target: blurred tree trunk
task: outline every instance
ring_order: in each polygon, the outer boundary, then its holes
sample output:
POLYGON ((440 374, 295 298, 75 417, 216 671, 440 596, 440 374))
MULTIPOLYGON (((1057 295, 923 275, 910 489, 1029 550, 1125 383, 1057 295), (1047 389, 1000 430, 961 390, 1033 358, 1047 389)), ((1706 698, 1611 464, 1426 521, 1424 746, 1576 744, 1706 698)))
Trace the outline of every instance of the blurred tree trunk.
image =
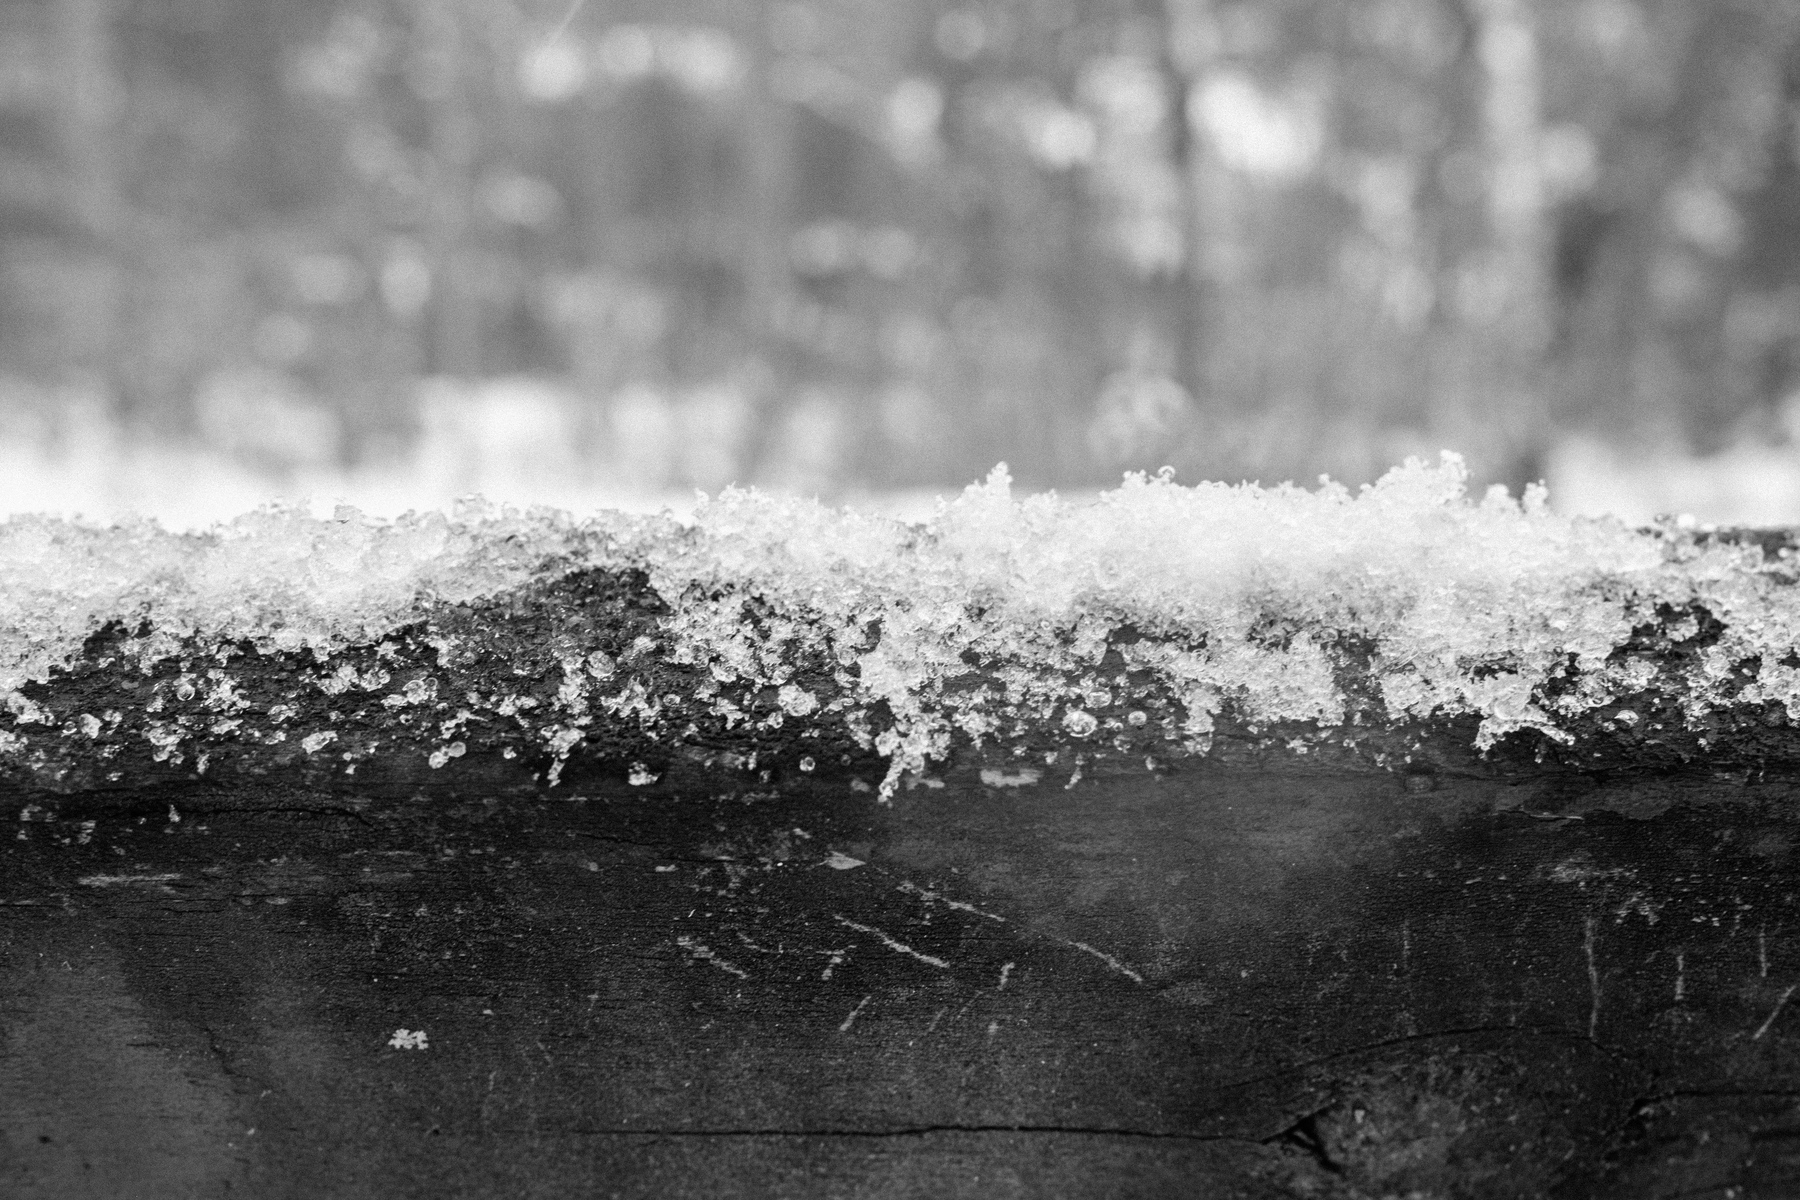
POLYGON ((431 175, 428 190, 428 233, 434 280, 429 362, 434 373, 467 378, 480 374, 483 366, 483 325, 477 273, 480 269, 475 235, 474 200, 478 132, 471 88, 469 16, 463 0, 422 0, 417 11, 421 38, 416 78, 423 82, 430 122, 431 175))
POLYGON ((1463 441, 1483 426, 1504 445, 1472 445, 1478 470, 1519 486, 1537 476, 1549 411, 1542 394, 1542 364, 1549 345, 1551 303, 1551 241, 1541 160, 1542 90, 1539 33, 1530 0, 1468 0, 1482 73, 1481 128, 1487 166, 1488 259, 1475 286, 1481 296, 1464 306, 1467 313, 1488 326, 1489 364, 1475 364, 1477 389, 1458 389, 1458 404, 1475 404, 1477 409, 1451 412, 1442 431, 1463 441))
POLYGON ((745 209, 737 226, 742 305, 740 319, 748 345, 755 347, 750 386, 761 389, 753 399, 756 415, 741 455, 740 478, 756 479, 785 431, 793 373, 780 316, 793 288, 789 248, 794 201, 793 186, 796 171, 795 112, 776 91, 774 76, 778 63, 769 27, 773 14, 765 10, 754 17, 745 35, 754 55, 745 86, 743 117, 738 123, 745 209))
POLYGON ((1619 205, 1578 206, 1566 218, 1559 232, 1556 254, 1560 311, 1556 350, 1559 389, 1576 409, 1569 417, 1608 438, 1661 446, 1680 440, 1680 413, 1648 410, 1634 378, 1643 342, 1654 337, 1657 320, 1651 301, 1651 266, 1659 251, 1659 210, 1667 185, 1668 166, 1657 146, 1627 144, 1615 153, 1624 175, 1638 179, 1641 193, 1619 205))
POLYGON ((602 437, 614 394, 624 386, 632 369, 642 369, 639 340, 620 334, 621 312, 626 303, 625 284, 636 282, 645 250, 631 219, 631 181, 640 173, 634 132, 642 122, 639 96, 628 90, 607 87, 583 98, 570 114, 565 114, 567 142, 579 168, 577 201, 581 220, 581 260, 586 270, 575 333, 570 340, 571 369, 583 393, 589 398, 602 437))
POLYGON ((80 282, 70 302, 76 310, 63 315, 63 328, 73 334, 67 346, 70 366, 103 379, 111 370, 116 339, 117 251, 122 215, 117 167, 120 157, 116 139, 120 76, 113 41, 116 0, 55 0, 56 59, 60 65, 54 111, 67 191, 65 210, 75 228, 79 270, 73 277, 80 282))
POLYGON ((1595 194, 1568 208, 1560 227, 1555 259, 1561 311, 1557 353, 1564 389, 1582 403, 1584 423, 1598 438, 1659 450, 1710 453, 1758 431, 1755 407, 1777 405, 1792 391, 1792 316, 1781 315, 1791 302, 1797 262, 1791 215, 1796 153, 1790 125, 1800 97, 1800 9, 1772 0, 1713 13, 1670 5, 1652 13, 1659 64, 1666 70, 1659 89, 1632 97, 1603 144, 1606 168, 1595 194), (1685 204, 1700 200, 1698 228, 1685 204))
POLYGON ((1173 105, 1175 163, 1183 178, 1185 266, 1179 277, 1180 289, 1175 301, 1179 324, 1176 344, 1179 361, 1176 378, 1198 402, 1203 402, 1203 359, 1209 325, 1208 303, 1216 299, 1220 273, 1211 246, 1227 227, 1221 205, 1225 197, 1221 166, 1189 116, 1189 104, 1215 64, 1217 37, 1210 0, 1166 0, 1167 66, 1177 83, 1173 105))
POLYGON ((1237 213, 1233 181, 1216 148, 1193 119, 1194 102, 1218 68, 1220 37, 1213 0, 1165 0, 1169 61, 1182 81, 1178 103, 1180 164, 1185 178, 1187 256, 1182 304, 1184 373, 1177 377, 1199 404, 1203 419, 1229 416, 1215 411, 1223 401, 1216 388, 1209 385, 1213 341, 1223 326, 1219 315, 1235 282, 1241 279, 1248 235, 1237 213))

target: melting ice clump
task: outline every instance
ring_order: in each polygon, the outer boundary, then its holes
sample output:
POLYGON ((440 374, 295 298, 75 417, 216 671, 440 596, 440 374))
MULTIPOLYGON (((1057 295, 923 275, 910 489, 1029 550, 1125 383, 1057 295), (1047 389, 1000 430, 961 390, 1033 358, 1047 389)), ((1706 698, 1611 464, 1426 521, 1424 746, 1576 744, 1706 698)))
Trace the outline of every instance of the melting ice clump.
MULTIPOLYGON (((1167 477, 1134 476, 1090 504, 1013 496, 1003 467, 918 526, 735 489, 700 505, 690 528, 666 519, 481 508, 377 523, 347 509, 324 521, 290 510, 264 510, 201 536, 174 536, 146 523, 105 529, 34 517, 0 523, 0 694, 23 721, 32 707, 17 689, 74 660, 85 638, 110 621, 124 625, 142 662, 172 655, 185 643, 249 641, 260 648, 329 655, 428 616, 433 605, 492 596, 581 567, 641 568, 670 609, 662 628, 671 660, 698 669, 718 712, 733 710, 716 685, 777 689, 781 713, 795 719, 838 718, 891 761, 885 788, 947 753, 954 735, 1001 739, 1050 721, 1072 740, 1105 736, 1129 678, 1151 679, 1179 701, 1180 721, 1168 736, 1204 753, 1222 710, 1252 724, 1301 722, 1327 729, 1369 716, 1394 722, 1473 713, 1480 748, 1523 728, 1566 741, 1568 721, 1648 690, 1676 698, 1690 721, 1719 706, 1776 701, 1800 720, 1800 613, 1788 560, 1765 561, 1758 548, 1697 541, 1549 512, 1542 488, 1469 500, 1462 461, 1449 453, 1435 466, 1412 460, 1355 494, 1343 487, 1179 486, 1167 477), (1660 621, 1693 651, 1674 665, 1633 648, 1634 629, 1660 621), (795 678, 798 662, 829 663, 838 694, 825 700, 795 678), (1350 664, 1367 690, 1350 696, 1339 681, 1350 664)), ((569 709, 620 712, 643 685, 591 646, 565 663, 569 709)))

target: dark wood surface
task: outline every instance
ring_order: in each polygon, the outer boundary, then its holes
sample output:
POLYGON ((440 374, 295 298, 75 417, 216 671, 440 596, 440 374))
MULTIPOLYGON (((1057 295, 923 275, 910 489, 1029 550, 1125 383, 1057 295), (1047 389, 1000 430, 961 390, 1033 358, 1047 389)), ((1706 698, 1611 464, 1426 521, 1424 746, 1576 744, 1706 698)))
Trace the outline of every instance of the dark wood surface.
MULTIPOLYGON (((0 716, 0 1192, 22 1197, 903 1197, 1786 1197, 1800 1194, 1800 745, 1778 703, 1681 713, 1674 697, 1625 696, 1566 743, 1522 733, 1477 756, 1472 716, 1427 729, 1381 727, 1373 698, 1340 731, 1252 730, 1222 714, 1208 757, 1180 755, 1180 698, 1118 669, 1103 736, 1073 741, 1053 719, 1019 720, 984 754, 960 742, 940 772, 880 803, 883 763, 830 708, 842 681, 829 661, 789 663, 821 709, 784 722, 767 681, 724 682, 658 641, 665 606, 641 575, 578 572, 485 604, 455 607, 329 660, 199 644, 138 670, 117 626, 95 632, 77 663, 25 691, 34 708, 0 716), (567 659, 600 650, 618 669, 587 700, 566 702, 567 659)), ((1698 651, 1654 625, 1634 634, 1631 652, 1679 664, 1698 651)), ((1359 647, 1340 643, 1342 683, 1355 700, 1359 647)), ((971 662, 971 687, 1004 663, 971 662)))
POLYGON ((1310 768, 1303 758, 1110 771, 1016 787, 985 785, 967 752, 940 779, 881 805, 848 774, 765 783, 752 771, 531 796, 456 789, 441 778, 407 796, 236 782, 37 796, 0 842, 0 1192, 14 1196, 1604 1196, 1790 1196, 1800 1187, 1800 901, 1795 784, 1741 773, 1491 779, 1310 768), (391 1047, 399 1029, 425 1031, 426 1049, 391 1047))

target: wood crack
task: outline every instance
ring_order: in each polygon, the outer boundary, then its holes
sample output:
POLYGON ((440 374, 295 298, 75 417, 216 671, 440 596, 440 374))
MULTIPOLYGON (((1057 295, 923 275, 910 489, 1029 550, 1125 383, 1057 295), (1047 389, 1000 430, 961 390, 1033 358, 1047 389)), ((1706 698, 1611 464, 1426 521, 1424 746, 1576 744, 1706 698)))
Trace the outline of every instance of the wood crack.
POLYGON ((722 1128, 701 1129, 687 1128, 571 1129, 569 1133, 589 1137, 704 1138, 792 1138, 899 1139, 961 1134, 1016 1134, 1052 1136, 1107 1137, 1140 1140, 1155 1140, 1197 1143, 1235 1143, 1247 1146, 1263 1145, 1261 1140, 1241 1136, 1094 1126, 947 1123, 900 1126, 882 1129, 850 1129, 836 1128, 794 1129, 774 1127, 722 1128))

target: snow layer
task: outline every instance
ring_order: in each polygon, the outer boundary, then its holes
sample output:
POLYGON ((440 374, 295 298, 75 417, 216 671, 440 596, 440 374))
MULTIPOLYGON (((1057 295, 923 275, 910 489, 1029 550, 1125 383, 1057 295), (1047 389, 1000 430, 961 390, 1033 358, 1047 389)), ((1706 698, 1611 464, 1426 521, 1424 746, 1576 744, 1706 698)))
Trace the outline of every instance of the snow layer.
POLYGON ((171 534, 149 520, 105 527, 41 516, 14 517, 0 524, 0 698, 72 661, 86 637, 114 621, 142 635, 136 656, 147 662, 171 653, 185 640, 248 641, 267 651, 310 649, 322 656, 348 645, 376 640, 398 625, 421 617, 433 603, 464 601, 517 586, 545 569, 547 562, 583 552, 599 531, 547 510, 523 515, 479 505, 463 505, 453 514, 411 514, 392 522, 375 521, 344 507, 328 520, 315 519, 299 508, 271 507, 246 515, 205 534, 171 534))
MULTIPOLYGON (((191 646, 251 644, 265 651, 309 650, 322 662, 448 605, 496 595, 582 567, 642 568, 667 604, 664 653, 726 687, 778 688, 780 712, 796 719, 841 719, 891 760, 884 791, 946 754, 957 731, 978 741, 1050 722, 1073 742, 1106 737, 1130 681, 1148 678, 1179 699, 1183 722, 1168 734, 1190 752, 1204 752, 1222 709, 1251 724, 1304 722, 1328 729, 1369 714, 1395 723, 1474 713, 1481 748, 1518 729, 1566 740, 1569 722, 1636 696, 1666 694, 1694 721, 1716 706, 1777 703, 1800 720, 1800 611, 1789 563, 1756 550, 1551 513, 1541 489, 1469 500, 1462 461, 1447 453, 1436 466, 1413 460, 1356 494, 1342 487, 1179 486, 1167 477, 1132 476, 1091 503, 1013 497, 1004 467, 918 525, 734 489, 698 505, 692 525, 614 513, 585 518, 473 506, 385 523, 344 508, 323 521, 296 509, 266 509, 201 535, 172 535, 149 523, 100 528, 40 517, 0 523, 0 696, 22 721, 34 708, 19 689, 74 661, 88 636, 114 621, 135 634, 130 651, 145 666, 191 646), (1691 652, 1674 658, 1641 653, 1633 631, 1662 621, 1691 652), (795 679, 799 663, 830 663, 840 694, 826 704, 795 679)), ((593 709, 616 714, 647 708, 639 684, 596 647, 565 647, 560 705, 576 718, 555 733, 564 755, 593 709)))

